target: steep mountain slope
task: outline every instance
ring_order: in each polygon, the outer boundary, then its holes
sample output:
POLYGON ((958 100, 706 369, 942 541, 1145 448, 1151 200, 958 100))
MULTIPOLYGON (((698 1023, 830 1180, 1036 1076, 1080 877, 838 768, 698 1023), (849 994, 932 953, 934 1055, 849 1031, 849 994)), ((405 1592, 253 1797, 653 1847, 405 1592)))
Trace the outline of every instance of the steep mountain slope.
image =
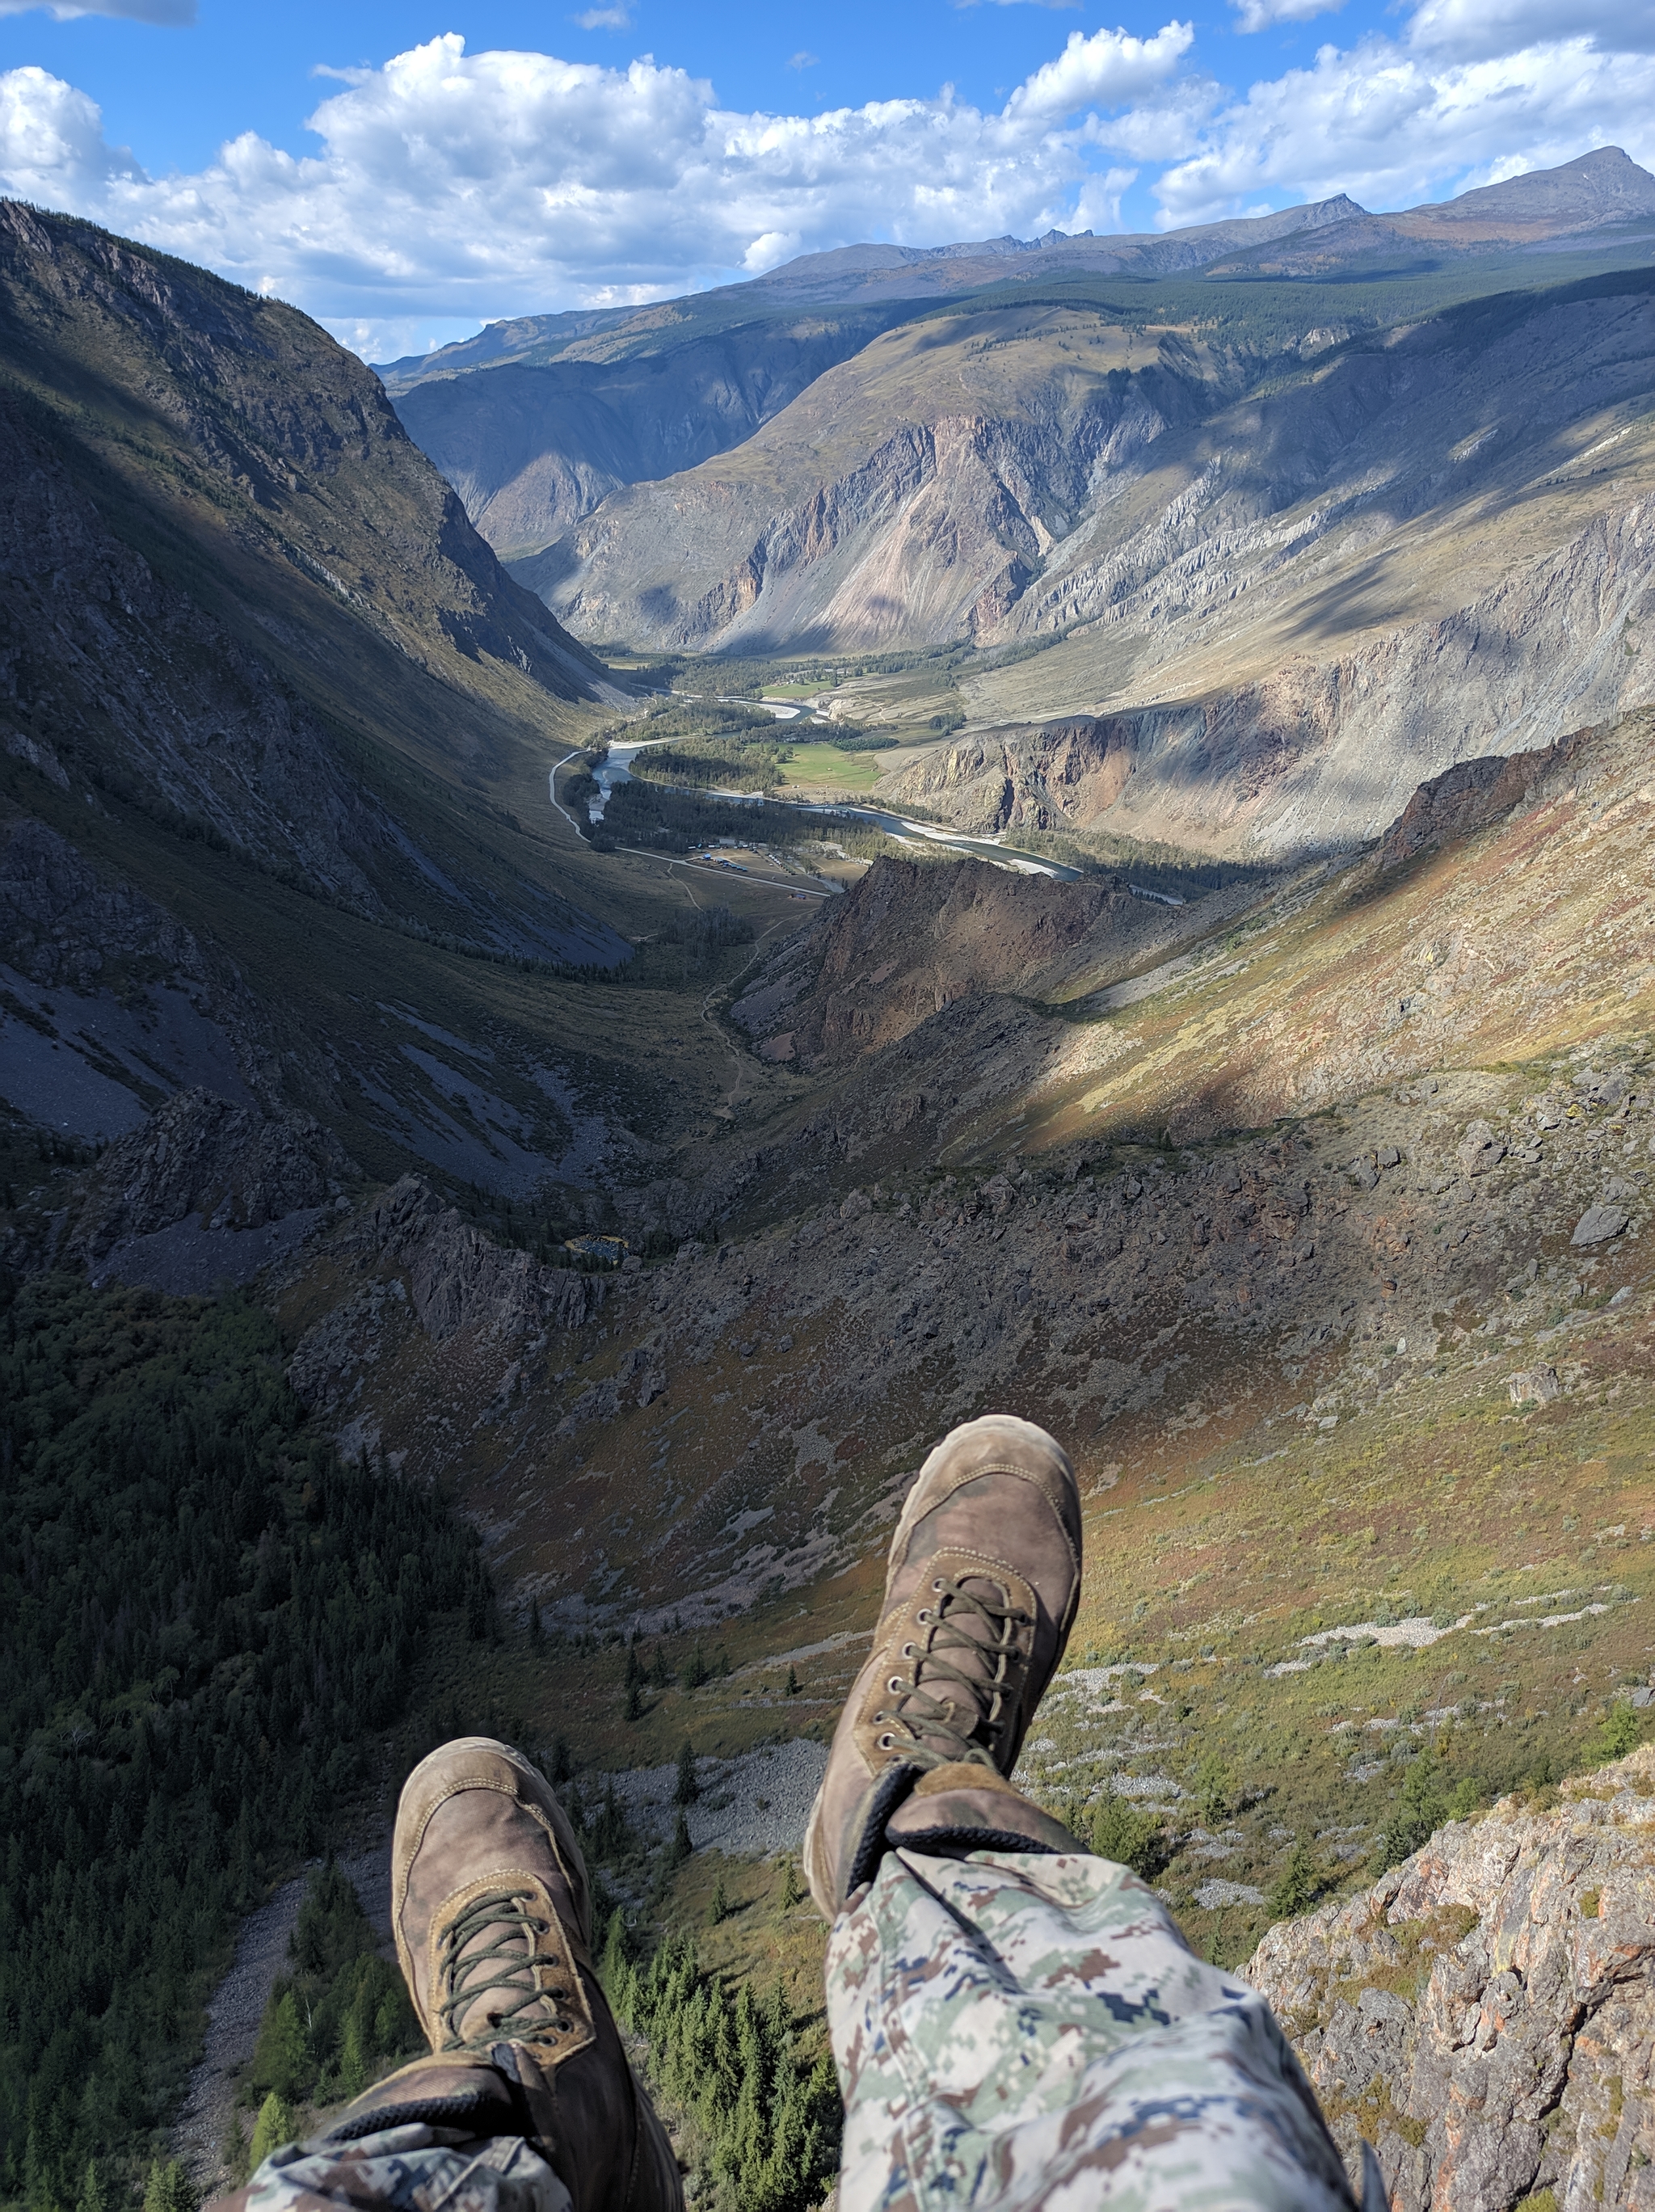
POLYGON ((1623 228, 1628 245, 1648 246, 1655 216, 1655 180, 1616 147, 1595 150, 1554 170, 1532 172, 1465 192, 1455 200, 1382 216, 1353 210, 1345 219, 1311 235, 1263 242, 1212 265, 1214 276, 1275 275, 1320 277, 1337 270, 1390 265, 1514 246, 1531 248, 1570 236, 1623 228))
POLYGON ((1142 282, 1204 270, 1226 276, 1331 274, 1359 265, 1370 276, 1376 257, 1417 273, 1563 240, 1611 239, 1655 211, 1655 181, 1612 148, 1537 177, 1522 177, 1403 217, 1373 217, 1343 197, 1267 216, 1142 236, 1014 238, 931 248, 861 246, 806 257, 742 285, 642 309, 570 313, 490 325, 476 338, 381 368, 408 428, 461 493, 471 519, 504 559, 528 562, 521 576, 538 592, 555 588, 567 567, 567 549, 532 561, 619 486, 674 475, 741 444, 823 373, 924 307, 991 287, 1012 293, 1103 276, 1142 282))
POLYGON ((603 670, 504 572, 361 364, 294 311, 78 222, 3 204, 0 215, 0 908, 4 927, 0 1097, 58 1133, 97 1139, 132 1128, 170 1092, 199 1083, 239 1105, 313 1113, 358 1162, 393 1174, 413 1160, 464 1183, 520 1193, 559 1168, 583 1183, 603 1151, 632 1144, 627 1124, 705 1110, 726 1078, 718 1042, 690 1040, 670 1094, 643 1068, 652 1030, 682 1024, 678 995, 639 994, 636 1030, 619 1037, 579 976, 615 969, 687 899, 598 864, 548 803, 547 772, 619 697, 603 670))
MULTIPOLYGON (((743 442, 828 368, 858 351, 887 325, 889 315, 866 313, 768 319, 625 353, 595 342, 572 343, 546 365, 513 362, 482 376, 423 377, 397 392, 397 409, 409 432, 458 492, 475 526, 505 562, 537 554, 621 485, 674 474, 743 442)), ((524 581, 539 588, 541 574, 531 563, 520 570, 524 581)))
POLYGON ((688 476, 615 495, 574 536, 579 563, 551 595, 575 626, 661 644, 870 649, 964 635, 981 647, 1046 645, 1034 659, 970 660, 955 672, 974 726, 888 787, 967 827, 1105 827, 1187 844, 1301 850, 1378 834, 1422 776, 1489 746, 1538 743, 1649 697, 1650 665, 1639 647, 1651 576, 1646 498, 1655 480, 1655 295, 1646 270, 1458 306, 1409 328, 1349 337, 1305 359, 1265 325, 1269 287, 1250 287, 1234 322, 1167 331, 1092 305, 953 313, 905 326, 827 376, 737 453, 688 476))
POLYGON ((1122 463, 1172 419, 1196 420, 1249 381, 1229 353, 1170 336, 1160 339, 1057 306, 923 319, 882 337, 825 376, 744 446, 700 471, 615 495, 574 534, 550 599, 576 629, 650 645, 757 650, 879 648, 994 631, 1050 546, 1086 509, 1090 480, 1122 463))

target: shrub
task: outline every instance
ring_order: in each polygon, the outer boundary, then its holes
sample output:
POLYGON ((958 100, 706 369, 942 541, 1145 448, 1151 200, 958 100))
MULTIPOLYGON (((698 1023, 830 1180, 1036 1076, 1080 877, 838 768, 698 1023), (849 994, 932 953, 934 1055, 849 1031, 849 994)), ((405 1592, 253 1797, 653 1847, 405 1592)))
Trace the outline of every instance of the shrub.
POLYGON ((1093 1812, 1090 1826, 1090 1844, 1098 1856, 1125 1866, 1143 1878, 1150 1879, 1166 1865, 1167 1856, 1166 1839, 1159 1822, 1152 1816, 1139 1811, 1112 1790, 1105 1796, 1093 1812))
POLYGON ((1448 1806, 1442 1791, 1437 1759, 1428 1749, 1411 1761, 1403 1778, 1399 1802, 1382 1831, 1375 1850, 1375 1871, 1383 1872, 1398 1864, 1422 1847, 1447 1814, 1448 1806))
POLYGON ((1625 1757, 1638 1746, 1641 1733, 1638 1712, 1628 1702, 1618 1700, 1603 1717, 1588 1749, 1592 1765, 1608 1764, 1625 1757))
POLYGON ((1330 1885, 1325 1873, 1304 1840, 1296 1841, 1268 1896, 1268 1908, 1273 1921, 1294 1917, 1310 1910, 1325 1893, 1330 1885))

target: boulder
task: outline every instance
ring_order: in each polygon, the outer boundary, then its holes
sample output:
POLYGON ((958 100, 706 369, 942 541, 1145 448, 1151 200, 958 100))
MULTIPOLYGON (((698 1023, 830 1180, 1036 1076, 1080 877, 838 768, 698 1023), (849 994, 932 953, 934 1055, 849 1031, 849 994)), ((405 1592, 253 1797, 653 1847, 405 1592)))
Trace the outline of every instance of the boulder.
POLYGON ((1577 1224, 1571 1237, 1572 1246, 1581 1247, 1606 1241, 1622 1233, 1628 1226, 1629 1216, 1624 1207, 1607 1201, 1599 1201, 1587 1209, 1577 1224))

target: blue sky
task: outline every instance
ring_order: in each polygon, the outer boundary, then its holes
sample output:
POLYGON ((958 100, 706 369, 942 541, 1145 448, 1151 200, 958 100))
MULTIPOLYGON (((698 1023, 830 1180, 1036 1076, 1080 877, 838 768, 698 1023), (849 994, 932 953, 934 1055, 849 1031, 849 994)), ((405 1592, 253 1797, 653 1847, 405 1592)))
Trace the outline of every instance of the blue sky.
POLYGON ((609 0, 567 8, 519 0, 82 0, 83 12, 0 0, 0 190, 85 213, 301 304, 370 355, 415 349, 506 313, 670 294, 761 270, 799 252, 874 235, 919 245, 1049 227, 1151 229, 1348 191, 1372 207, 1404 205, 1613 143, 1655 163, 1655 0, 1209 0, 1202 9, 951 0, 724 0, 719 6, 609 0))

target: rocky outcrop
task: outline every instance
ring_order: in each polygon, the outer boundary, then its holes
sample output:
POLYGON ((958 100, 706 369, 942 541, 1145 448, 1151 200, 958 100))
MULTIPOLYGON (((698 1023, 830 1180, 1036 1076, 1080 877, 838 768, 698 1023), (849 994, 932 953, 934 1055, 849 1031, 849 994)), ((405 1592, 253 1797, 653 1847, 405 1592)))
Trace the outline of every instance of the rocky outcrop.
POLYGON ((94 988, 127 963, 145 962, 181 988, 204 990, 209 983, 208 963, 193 933, 130 884, 94 867, 60 833, 29 816, 0 807, 0 940, 6 963, 33 983, 48 988, 94 988))
POLYGON ((762 1056, 822 1066, 894 1043, 953 1002, 989 993, 1055 990, 1077 957, 1106 969, 1112 961, 1120 969, 1197 927, 1193 915, 1134 898, 1119 878, 1103 876, 1073 882, 1015 873, 972 860, 944 867, 882 857, 845 898, 826 909, 815 930, 782 946, 732 1012, 735 1021, 763 1042, 762 1056))
POLYGON ((1377 2146, 1394 2212, 1494 2212, 1549 2191, 1557 2212, 1655 2206, 1655 1746, 1569 1784, 1550 1808, 1509 1797, 1476 1821, 1450 1824, 1419 1852, 1358 1896, 1272 1929, 1244 1972, 1283 2021, 1349 2156, 1364 2136, 1377 2146))
POLYGON ((112 1144, 83 1180, 64 1249, 77 1263, 94 1266, 124 1240, 152 1236, 196 1214, 209 1231, 258 1230, 301 1211, 323 1207, 343 1194, 342 1179, 355 1172, 338 1141, 311 1116, 289 1111, 269 1116, 194 1088, 169 1099, 141 1128, 112 1144))
POLYGON ((1579 730, 1537 751, 1467 760, 1421 785, 1380 842, 1376 856, 1382 873, 1458 838, 1468 836, 1510 812, 1557 793, 1581 772, 1591 781, 1607 732, 1600 730, 1579 730))
MULTIPOLYGON (((446 1348, 445 1368, 452 1377, 479 1360, 493 1373, 512 1350, 538 1350, 550 1330, 577 1328, 602 1300, 602 1284, 572 1269, 544 1266, 529 1253, 498 1245, 442 1201, 421 1178, 409 1175, 383 1194, 336 1243, 336 1256, 370 1278, 304 1334, 289 1366, 288 1379, 306 1406, 339 1418, 357 1400, 373 1370, 414 1330, 446 1348)), ((508 1397, 517 1377, 499 1384, 508 1397)))
POLYGON ((405 1272, 415 1317, 429 1336, 440 1342, 464 1329, 486 1328, 506 1334, 532 1333, 549 1324, 565 1328, 575 1327, 592 1308, 593 1280, 567 1268, 544 1267, 526 1252, 501 1247, 468 1223, 416 1176, 402 1178, 371 1207, 354 1242, 376 1250, 381 1259, 405 1272))

